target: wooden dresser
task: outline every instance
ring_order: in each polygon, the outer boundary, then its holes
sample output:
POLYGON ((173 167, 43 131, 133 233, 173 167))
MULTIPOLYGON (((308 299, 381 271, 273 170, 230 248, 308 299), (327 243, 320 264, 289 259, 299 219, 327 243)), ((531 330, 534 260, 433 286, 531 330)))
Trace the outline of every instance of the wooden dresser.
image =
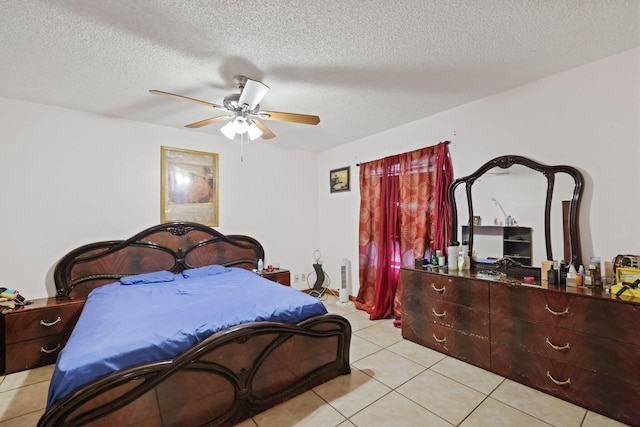
POLYGON ((605 292, 588 288, 577 288, 529 286, 469 272, 450 274, 425 270, 402 268, 401 276, 403 317, 402 326, 403 337, 589 409, 628 424, 640 426, 640 316, 640 300, 615 299, 605 292))
POLYGON ((0 365, 1 373, 5 374, 55 363, 58 354, 67 342, 68 338, 80 315, 85 299, 59 298, 52 297, 33 300, 33 304, 17 308, 11 313, 0 316, 0 365))

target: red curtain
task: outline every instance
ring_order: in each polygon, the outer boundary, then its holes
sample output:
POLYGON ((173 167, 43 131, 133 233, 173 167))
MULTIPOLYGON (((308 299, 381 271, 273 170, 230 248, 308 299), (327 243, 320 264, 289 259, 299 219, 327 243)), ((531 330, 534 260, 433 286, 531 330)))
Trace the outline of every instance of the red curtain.
MULTIPOLYGON (((360 168, 360 192, 361 196, 359 242, 359 269, 360 287, 356 301, 357 307, 368 312, 372 320, 392 317, 401 318, 399 276, 400 266, 412 266, 417 258, 423 258, 426 251, 446 248, 447 224, 443 225, 445 242, 440 248, 440 239, 435 239, 439 229, 436 222, 442 202, 437 190, 442 186, 448 186, 446 173, 438 182, 443 167, 452 170, 447 144, 440 144, 362 164, 360 168)), ((444 203, 448 209, 445 189, 444 203)))
POLYGON ((436 170, 438 171, 436 179, 436 190, 435 206, 436 204, 435 219, 436 228, 435 230, 434 249, 443 251, 440 253, 445 254, 449 241, 449 234, 451 227, 451 213, 448 198, 448 189, 453 180, 453 169, 450 154, 448 148, 448 144, 442 143, 437 146, 437 161, 436 170))

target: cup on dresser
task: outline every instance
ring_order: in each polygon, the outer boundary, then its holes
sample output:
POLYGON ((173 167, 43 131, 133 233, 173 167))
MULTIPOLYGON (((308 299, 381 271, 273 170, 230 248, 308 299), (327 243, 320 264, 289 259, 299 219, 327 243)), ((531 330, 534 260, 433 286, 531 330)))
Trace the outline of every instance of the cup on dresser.
POLYGON ((279 270, 280 268, 279 262, 274 262, 272 265, 274 270, 279 270))

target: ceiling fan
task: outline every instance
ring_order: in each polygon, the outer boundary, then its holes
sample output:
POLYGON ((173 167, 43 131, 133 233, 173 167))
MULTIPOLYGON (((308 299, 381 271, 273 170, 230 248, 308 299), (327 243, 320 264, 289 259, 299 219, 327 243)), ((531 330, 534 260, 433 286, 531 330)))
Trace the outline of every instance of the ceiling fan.
POLYGON ((274 138, 275 134, 260 121, 263 120, 270 120, 290 122, 313 125, 317 125, 320 121, 319 116, 260 110, 259 103, 266 94, 270 88, 261 82, 253 80, 241 75, 237 75, 232 79, 240 90, 240 93, 227 95, 223 101, 223 106, 204 101, 158 90, 150 90, 149 93, 172 97, 193 102, 232 114, 230 115, 221 115, 186 125, 189 128, 197 128, 226 120, 232 120, 221 128, 221 132, 230 139, 234 139, 236 134, 241 135, 247 133, 251 141, 261 136, 264 140, 274 138))

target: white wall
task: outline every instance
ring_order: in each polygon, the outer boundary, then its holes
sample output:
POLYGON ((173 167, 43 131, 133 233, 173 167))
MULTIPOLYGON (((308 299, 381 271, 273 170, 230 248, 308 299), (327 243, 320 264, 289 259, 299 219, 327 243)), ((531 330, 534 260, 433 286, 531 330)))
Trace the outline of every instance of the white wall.
POLYGON ((640 49, 634 49, 575 69, 317 154, 285 149, 258 143, 247 146, 241 163, 239 144, 219 136, 187 130, 154 126, 41 105, 0 98, 0 195, 1 205, 0 286, 19 289, 29 299, 55 294, 51 270, 62 255, 79 245, 98 240, 124 238, 159 221, 160 145, 219 153, 220 168, 220 232, 252 235, 264 244, 269 262, 278 262, 296 274, 311 272, 314 250, 319 249, 334 289, 338 287, 341 258, 351 259, 354 296, 357 292, 359 190, 357 163, 450 140, 455 177, 466 175, 491 158, 506 154, 524 155, 546 164, 570 164, 582 170, 587 181, 581 221, 583 258, 595 254, 609 260, 619 253, 640 254, 640 233, 637 226, 640 201, 637 197, 640 163, 640 49), (329 170, 351 165, 351 191, 329 194, 329 170))
POLYGON ((127 238, 144 228, 160 223, 160 145, 218 153, 220 172, 220 231, 226 234, 246 234, 257 238, 265 247, 267 262, 277 262, 296 273, 309 272, 313 259, 313 252, 317 247, 317 213, 316 154, 254 143, 244 147, 244 161, 240 161, 240 142, 200 132, 144 124, 42 105, 0 98, 0 127, 2 134, 0 145, 0 223, 4 228, 0 236, 0 286, 18 289, 27 299, 55 295, 52 272, 58 259, 74 247, 94 241, 127 238))
POLYGON ((346 257, 352 260, 353 295, 357 294, 358 233, 357 229, 359 204, 358 169, 354 164, 450 140, 455 177, 467 175, 492 158, 507 154, 524 155, 545 164, 569 164, 581 170, 586 178, 586 188, 581 210, 581 231, 583 259, 595 254, 609 261, 621 253, 640 254, 640 237, 638 214, 640 210, 640 199, 637 195, 640 181, 640 49, 633 49, 466 105, 323 152, 318 157, 319 229, 319 246, 324 255, 327 271, 334 276, 339 273, 340 259, 346 257), (329 169, 348 165, 352 168, 352 192, 330 194, 327 185, 329 169))

